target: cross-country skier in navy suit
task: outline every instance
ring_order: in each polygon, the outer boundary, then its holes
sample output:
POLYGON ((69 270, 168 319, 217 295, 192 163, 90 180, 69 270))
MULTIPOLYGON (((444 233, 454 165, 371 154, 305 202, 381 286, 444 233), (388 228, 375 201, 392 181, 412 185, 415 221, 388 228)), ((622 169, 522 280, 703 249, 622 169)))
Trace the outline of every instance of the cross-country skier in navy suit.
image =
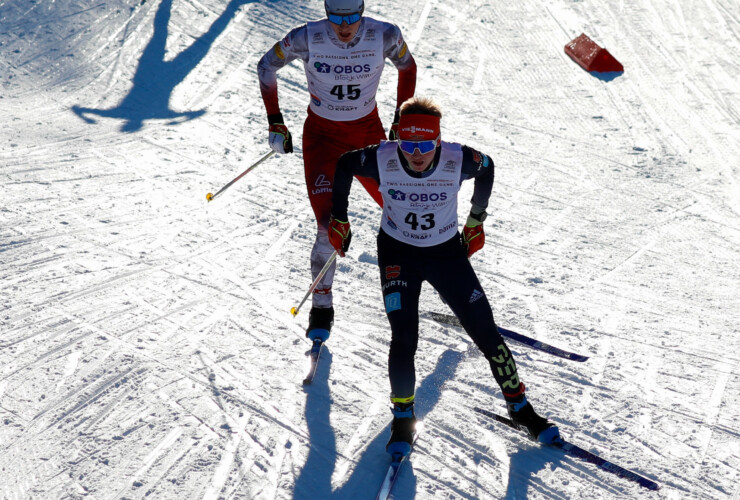
POLYGON ((469 257, 484 245, 483 223, 494 180, 494 163, 490 157, 467 146, 442 141, 440 133, 441 110, 431 99, 411 98, 400 107, 399 141, 386 141, 341 155, 334 178, 332 216, 329 228, 329 241, 342 257, 352 239, 348 217, 348 199, 353 176, 372 178, 378 182, 383 201, 383 211, 377 243, 381 283, 386 312, 392 330, 388 366, 394 417, 387 452, 407 454, 410 450, 416 422, 414 414, 415 382, 414 358, 418 340, 419 300, 422 282, 429 282, 449 306, 489 362, 494 377, 502 390, 510 417, 534 439, 548 444, 560 438, 558 428, 535 412, 525 395, 525 386, 520 380, 514 359, 497 329, 490 304, 469 261, 469 257), (460 234, 458 230, 457 201, 461 182, 475 178, 471 212, 460 234))

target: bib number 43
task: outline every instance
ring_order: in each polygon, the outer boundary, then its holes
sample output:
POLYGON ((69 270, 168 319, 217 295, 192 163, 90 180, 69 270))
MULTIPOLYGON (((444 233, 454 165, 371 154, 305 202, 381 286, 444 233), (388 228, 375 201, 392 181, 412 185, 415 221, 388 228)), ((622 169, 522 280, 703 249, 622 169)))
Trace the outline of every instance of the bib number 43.
POLYGON ((352 84, 347 85, 335 85, 330 92, 330 94, 335 96, 339 100, 344 100, 345 98, 351 100, 356 100, 360 98, 361 91, 360 90, 360 85, 352 84))
POLYGON ((434 215, 433 213, 418 215, 413 212, 409 212, 404 220, 411 228, 413 230, 421 229, 422 230, 427 230, 431 229, 435 226, 434 215), (418 220, 422 218, 422 221, 418 220))

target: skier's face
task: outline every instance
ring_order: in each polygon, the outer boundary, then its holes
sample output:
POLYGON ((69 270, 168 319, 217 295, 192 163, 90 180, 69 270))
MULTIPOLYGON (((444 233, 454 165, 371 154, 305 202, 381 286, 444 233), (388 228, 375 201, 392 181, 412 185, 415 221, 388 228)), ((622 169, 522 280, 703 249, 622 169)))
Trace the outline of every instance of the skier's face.
POLYGON ((424 172, 429 168, 434 159, 436 148, 426 153, 421 153, 418 148, 411 154, 403 150, 401 152, 408 163, 409 167, 416 172, 424 172))
POLYGON ((347 43, 351 41, 355 36, 360 26, 361 22, 359 20, 352 24, 347 24, 346 20, 340 25, 335 24, 331 22, 329 23, 332 29, 339 40, 343 43, 347 43))

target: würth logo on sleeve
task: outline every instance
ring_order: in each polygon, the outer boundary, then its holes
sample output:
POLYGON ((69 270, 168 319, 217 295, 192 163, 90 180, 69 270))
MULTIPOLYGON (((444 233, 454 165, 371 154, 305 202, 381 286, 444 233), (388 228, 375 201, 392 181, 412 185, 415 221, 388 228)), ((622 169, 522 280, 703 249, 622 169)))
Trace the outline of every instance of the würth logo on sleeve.
POLYGON ((386 266, 385 271, 385 276, 387 280, 395 279, 396 278, 400 276, 401 266, 393 265, 391 266, 386 266))

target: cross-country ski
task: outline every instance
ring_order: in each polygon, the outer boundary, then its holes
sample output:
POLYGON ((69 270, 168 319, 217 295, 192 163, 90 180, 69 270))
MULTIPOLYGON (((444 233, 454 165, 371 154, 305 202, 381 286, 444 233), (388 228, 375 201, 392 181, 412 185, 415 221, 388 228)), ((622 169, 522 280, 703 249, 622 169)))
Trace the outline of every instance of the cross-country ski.
POLYGON ((303 385, 308 385, 312 383, 314 379, 317 370, 321 352, 323 348, 324 343, 321 339, 317 339, 312 342, 311 348, 309 352, 309 368, 307 373, 303 380, 303 385))
MULTIPOLYGON (((572 443, 562 438, 549 444, 549 446, 560 449, 567 454, 595 465, 602 470, 606 471, 626 480, 634 482, 645 488, 652 490, 656 490, 660 489, 660 485, 656 482, 613 463, 572 443)), ((473 408, 476 412, 518 430, 517 426, 511 419, 485 409, 479 408, 473 408)))
MULTIPOLYGON (((499 332, 503 336, 520 344, 528 346, 534 349, 549 353, 555 356, 579 362, 583 362, 588 360, 587 356, 582 355, 567 351, 505 328, 497 326, 499 332)), ((461 323, 455 316, 447 314, 434 312, 427 313, 427 315, 434 320, 451 326, 462 327, 461 323)))
POLYGON ((390 459, 391 460, 377 495, 376 496, 376 500, 387 500, 390 496, 393 488, 400 474, 403 463, 407 461, 412 451, 421 430, 421 424, 420 421, 417 425, 417 430, 413 436, 413 441, 407 453, 392 453, 390 459))

